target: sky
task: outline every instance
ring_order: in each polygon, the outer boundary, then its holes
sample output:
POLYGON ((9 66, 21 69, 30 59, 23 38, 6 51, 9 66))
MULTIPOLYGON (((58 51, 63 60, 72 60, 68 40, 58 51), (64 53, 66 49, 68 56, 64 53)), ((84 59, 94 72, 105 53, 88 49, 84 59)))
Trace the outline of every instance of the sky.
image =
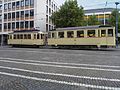
MULTIPOLYGON (((79 5, 81 5, 85 8, 83 9, 88 9, 101 8, 115 8, 116 6, 115 7, 115 2, 120 2, 120 0, 78 0, 79 5), (107 1, 107 5, 106 3, 107 1)), ((64 4, 65 0, 57 0, 55 1, 59 4, 57 5, 62 5, 63 2, 64 4)), ((120 8, 120 4, 119 3, 118 8, 120 8)))

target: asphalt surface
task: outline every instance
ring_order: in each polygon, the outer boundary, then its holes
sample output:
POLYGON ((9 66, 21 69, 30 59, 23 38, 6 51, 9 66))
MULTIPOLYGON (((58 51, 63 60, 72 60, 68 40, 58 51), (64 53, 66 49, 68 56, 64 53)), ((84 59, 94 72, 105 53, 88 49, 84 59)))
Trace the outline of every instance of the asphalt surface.
POLYGON ((0 90, 120 90, 120 49, 108 50, 74 50, 54 49, 50 49, 30 48, 18 48, 0 47, 0 90))

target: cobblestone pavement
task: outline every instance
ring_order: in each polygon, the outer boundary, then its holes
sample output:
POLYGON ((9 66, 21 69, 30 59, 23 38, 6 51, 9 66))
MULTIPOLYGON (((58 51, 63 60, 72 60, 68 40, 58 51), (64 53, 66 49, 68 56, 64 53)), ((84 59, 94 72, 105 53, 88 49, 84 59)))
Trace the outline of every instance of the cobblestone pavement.
POLYGON ((120 90, 120 49, 108 50, 72 50, 54 49, 50 49, 30 48, 18 48, 0 47, 0 90, 120 90))

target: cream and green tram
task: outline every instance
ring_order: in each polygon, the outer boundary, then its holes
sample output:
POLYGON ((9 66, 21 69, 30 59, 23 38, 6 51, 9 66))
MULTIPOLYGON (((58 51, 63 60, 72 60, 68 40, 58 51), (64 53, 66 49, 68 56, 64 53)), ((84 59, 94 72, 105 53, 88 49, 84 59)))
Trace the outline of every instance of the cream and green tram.
POLYGON ((80 47, 84 48, 82 47, 95 48, 101 48, 116 47, 115 28, 110 26, 85 26, 81 27, 73 27, 63 28, 59 28, 53 31, 50 31, 48 35, 48 45, 52 46, 63 47, 77 47, 82 48, 80 47))
POLYGON ((44 46, 46 41, 46 37, 47 33, 41 32, 38 30, 23 30, 21 31, 15 31, 11 33, 9 33, 8 38, 8 45, 15 46, 44 46))

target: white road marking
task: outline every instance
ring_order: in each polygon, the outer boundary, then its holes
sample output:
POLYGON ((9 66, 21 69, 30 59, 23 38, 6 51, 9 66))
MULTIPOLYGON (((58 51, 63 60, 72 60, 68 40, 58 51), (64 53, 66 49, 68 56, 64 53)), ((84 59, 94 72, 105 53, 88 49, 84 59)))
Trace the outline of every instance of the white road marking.
POLYGON ((51 75, 56 76, 69 77, 74 78, 78 78, 82 79, 80 78, 85 79, 96 80, 107 81, 120 82, 120 79, 112 79, 104 78, 94 77, 82 76, 72 75, 66 74, 52 73, 43 72, 37 71, 33 70, 35 71, 24 69, 16 68, 8 67, 0 66, 0 68, 5 69, 13 70, 27 72, 37 74, 51 75))
POLYGON ((19 61, 20 62, 8 60, 0 60, 0 62, 14 63, 18 64, 29 65, 40 66, 53 67, 61 68, 65 68, 69 69, 67 68, 72 69, 77 69, 90 70, 104 71, 113 72, 120 72, 120 70, 116 69, 107 69, 95 68, 83 67, 69 66, 58 65, 46 64, 30 63, 19 61))
POLYGON ((40 81, 52 83, 64 84, 65 85, 77 86, 82 87, 80 86, 84 87, 89 88, 87 87, 92 88, 100 89, 111 90, 120 90, 120 88, 114 87, 110 87, 102 86, 92 85, 79 83, 75 83, 63 81, 61 81, 50 79, 45 79, 41 78, 33 77, 23 75, 8 73, 4 72, 0 72, 1 75, 3 75, 15 77, 26 79, 38 81, 40 81))
POLYGON ((61 65, 60 64, 66 65, 70 65, 83 66, 88 66, 86 67, 91 66, 92 66, 95 67, 93 66, 97 67, 101 67, 106 68, 104 67, 109 68, 120 68, 120 66, 116 66, 104 65, 90 64, 82 64, 74 63, 70 63, 56 62, 51 62, 45 61, 31 60, 20 59, 14 58, 8 58, 0 57, 0 59, 14 60, 23 61, 33 62, 38 63, 47 63, 51 64, 49 63, 61 65))

